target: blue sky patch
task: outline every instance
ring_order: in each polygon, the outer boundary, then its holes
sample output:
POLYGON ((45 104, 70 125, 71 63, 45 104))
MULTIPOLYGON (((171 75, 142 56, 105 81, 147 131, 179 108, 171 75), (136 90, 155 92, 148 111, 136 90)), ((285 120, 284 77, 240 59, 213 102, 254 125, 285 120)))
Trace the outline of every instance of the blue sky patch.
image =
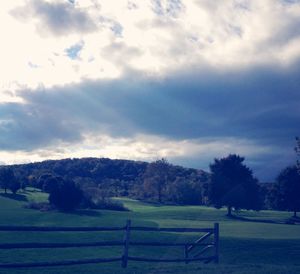
POLYGON ((79 58, 78 57, 79 53, 83 47, 83 43, 82 42, 78 43, 74 45, 73 45, 65 50, 65 51, 67 54, 67 56, 74 60, 79 58))

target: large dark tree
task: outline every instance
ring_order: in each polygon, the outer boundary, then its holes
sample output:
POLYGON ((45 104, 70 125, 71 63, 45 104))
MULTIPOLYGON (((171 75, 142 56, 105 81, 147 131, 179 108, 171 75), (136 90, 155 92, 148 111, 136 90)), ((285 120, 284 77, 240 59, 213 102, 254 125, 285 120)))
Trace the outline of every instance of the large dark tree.
POLYGON ((64 182, 63 178, 59 176, 55 176, 51 175, 52 176, 47 176, 47 177, 43 179, 42 188, 42 190, 48 193, 51 193, 60 187, 64 182))
POLYGON ((11 181, 9 185, 9 190, 14 194, 18 193, 17 192, 21 187, 21 186, 20 182, 16 179, 15 179, 11 181))
POLYGON ((10 168, 6 168, 6 167, 0 169, 0 185, 5 191, 5 193, 7 193, 7 189, 10 189, 15 195, 16 191, 20 188, 20 183, 17 182, 16 178, 12 169, 10 168))
POLYGON ((59 209, 65 211, 69 211, 73 210, 79 206, 82 200, 83 196, 83 194, 81 190, 74 182, 70 180, 56 179, 55 182, 53 181, 54 184, 50 187, 47 189, 50 191, 49 198, 49 202, 55 206, 59 209), (55 183, 55 187, 54 186, 55 183))
POLYGON ((276 183, 274 187, 274 194, 273 196, 276 208, 280 210, 286 210, 294 212, 294 217, 296 217, 299 210, 300 212, 300 175, 296 166, 288 167, 281 171, 277 178, 276 183))
POLYGON ((230 155, 225 158, 215 159, 213 164, 210 165, 211 176, 210 199, 211 203, 217 208, 221 208, 222 206, 226 206, 228 211, 226 215, 231 216, 232 214, 232 208, 239 209, 251 209, 258 210, 260 206, 259 192, 259 188, 257 179, 253 177, 253 173, 243 162, 244 158, 237 155, 230 155))

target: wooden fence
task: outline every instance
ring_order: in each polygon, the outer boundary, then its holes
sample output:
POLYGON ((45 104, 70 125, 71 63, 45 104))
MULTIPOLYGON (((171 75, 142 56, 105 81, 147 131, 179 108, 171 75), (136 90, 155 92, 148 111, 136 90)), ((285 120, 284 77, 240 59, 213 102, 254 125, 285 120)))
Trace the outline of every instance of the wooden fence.
POLYGON ((0 226, 0 231, 6 231, 15 232, 19 231, 44 232, 83 232, 118 231, 124 231, 124 237, 123 241, 109 241, 77 243, 4 243, 0 244, 0 249, 25 249, 48 248, 94 247, 107 246, 123 246, 123 252, 121 257, 74 260, 47 262, 15 263, 0 263, 0 268, 40 267, 61 266, 84 264, 98 263, 113 262, 120 261, 123 268, 127 267, 128 261, 157 262, 182 262, 187 263, 195 261, 202 261, 206 263, 213 262, 218 263, 219 259, 219 224, 215 223, 213 228, 165 228, 145 227, 131 226, 131 222, 129 219, 124 227, 46 227, 24 226, 0 226), (130 235, 132 231, 159 232, 202 233, 206 233, 194 242, 190 243, 174 243, 152 242, 142 242, 130 241, 130 235), (183 258, 177 258, 161 259, 145 257, 129 256, 129 246, 156 246, 161 247, 166 246, 183 248, 183 258), (202 255, 208 250, 212 250, 212 255, 206 257, 202 255), (199 249, 197 253, 192 255, 192 251, 195 253, 197 246, 199 249), (210 243, 205 243, 205 240, 210 240, 210 243))

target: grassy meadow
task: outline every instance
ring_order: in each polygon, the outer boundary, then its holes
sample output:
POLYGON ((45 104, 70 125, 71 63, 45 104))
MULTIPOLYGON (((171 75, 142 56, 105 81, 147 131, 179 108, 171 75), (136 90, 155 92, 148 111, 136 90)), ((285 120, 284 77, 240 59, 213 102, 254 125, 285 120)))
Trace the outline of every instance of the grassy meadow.
MULTIPOLYGON (((45 273, 59 273, 63 274, 72 273, 118 273, 123 274, 153 273, 157 274, 164 273, 180 274, 205 273, 300 273, 300 225, 269 223, 262 221, 285 221, 291 214, 286 212, 266 211, 257 212, 249 211, 241 211, 238 215, 249 220, 227 219, 225 210, 196 206, 160 206, 127 199, 120 199, 130 211, 126 212, 120 212, 104 210, 80 210, 68 214, 54 211, 46 212, 24 208, 25 204, 29 201, 43 201, 47 199, 46 194, 33 189, 29 190, 14 197, 10 195, 6 196, 2 193, 0 197, 0 225, 70 226, 124 226, 127 219, 132 219, 132 225, 162 227, 212 227, 214 222, 220 222, 220 263, 216 265, 212 263, 206 264, 197 262, 186 265, 182 263, 145 263, 128 261, 128 269, 121 269, 120 262, 110 263, 46 268, 0 269, 0 273, 25 273, 29 274, 45 273)), ((0 263, 49 261, 120 256, 123 247, 104 248, 83 248, 0 250, 0 263)), ((1 243, 25 242, 76 242, 110 240, 123 240, 123 232, 0 232, 1 243)), ((182 242, 187 241, 191 242, 200 236, 195 233, 190 234, 174 233, 132 232, 131 239, 138 240, 182 242)), ((181 247, 164 248, 158 247, 130 247, 130 255, 160 257, 158 258, 183 257, 183 251, 181 247)))

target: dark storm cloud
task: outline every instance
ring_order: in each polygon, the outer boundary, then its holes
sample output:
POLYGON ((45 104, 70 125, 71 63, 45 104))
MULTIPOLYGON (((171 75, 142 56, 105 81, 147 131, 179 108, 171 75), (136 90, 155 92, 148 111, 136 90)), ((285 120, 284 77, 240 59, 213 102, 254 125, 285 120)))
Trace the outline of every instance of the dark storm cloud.
POLYGON ((179 74, 160 81, 142 80, 135 79, 132 75, 119 80, 90 82, 59 88, 55 88, 36 92, 26 91, 19 92, 28 103, 24 105, 13 104, 0 106, 1 117, 9 122, 0 124, 1 134, 0 148, 5 149, 24 148, 22 149, 34 148, 56 140, 63 140, 69 142, 76 140, 83 134, 87 132, 104 132, 114 136, 133 136, 139 133, 158 135, 173 139, 217 138, 230 137, 253 140, 258 143, 279 146, 283 146, 293 140, 294 136, 299 135, 300 106, 300 88, 299 69, 296 65, 291 71, 285 71, 267 68, 257 68, 250 71, 231 73, 214 73, 207 71, 199 71, 189 75, 179 74))
POLYGON ((27 105, 22 105, 14 103, 8 104, 0 104, 0 115, 1 119, 0 128, 0 150, 18 150, 31 151, 37 148, 41 148, 49 146, 61 141, 65 141, 72 142, 80 139, 80 124, 74 124, 71 119, 65 120, 64 116, 63 109, 59 109, 52 105, 44 104, 40 106, 30 103, 27 105))

